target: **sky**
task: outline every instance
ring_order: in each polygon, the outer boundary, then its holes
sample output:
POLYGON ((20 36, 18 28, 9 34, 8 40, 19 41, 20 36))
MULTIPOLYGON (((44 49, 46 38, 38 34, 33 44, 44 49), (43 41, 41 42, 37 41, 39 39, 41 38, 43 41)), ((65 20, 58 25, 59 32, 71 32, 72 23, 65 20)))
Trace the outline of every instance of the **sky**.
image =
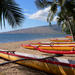
MULTIPOLYGON (((25 20, 23 22, 20 27, 17 27, 12 29, 8 23, 6 21, 6 28, 0 29, 0 32, 5 32, 19 29, 29 28, 33 27, 42 26, 48 26, 47 19, 48 14, 50 7, 48 7, 44 9, 38 9, 35 4, 35 0, 15 0, 18 5, 19 3, 19 7, 21 7, 24 15, 25 16, 25 20)), ((56 18, 54 18, 52 23, 55 23, 56 21, 57 16, 54 17, 56 18)))

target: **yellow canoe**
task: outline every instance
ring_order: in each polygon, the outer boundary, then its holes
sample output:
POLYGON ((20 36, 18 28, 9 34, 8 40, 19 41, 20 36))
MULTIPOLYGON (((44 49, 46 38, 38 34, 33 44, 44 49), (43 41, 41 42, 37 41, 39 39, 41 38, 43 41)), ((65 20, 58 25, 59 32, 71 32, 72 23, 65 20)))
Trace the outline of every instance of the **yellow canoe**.
POLYGON ((72 39, 52 39, 49 41, 56 42, 72 42, 72 39))
POLYGON ((37 45, 26 45, 22 44, 21 46, 25 48, 34 50, 38 48, 48 50, 55 50, 59 51, 57 50, 62 51, 71 51, 75 50, 75 45, 52 45, 54 46, 50 45, 39 45, 41 46, 37 45))
POLYGON ((59 45, 57 46, 62 45, 75 45, 75 42, 39 42, 35 43, 30 43, 30 45, 52 45, 50 46, 59 45))
POLYGON ((25 60, 17 61, 16 63, 26 66, 27 66, 40 70, 51 74, 58 75, 75 75, 75 61, 61 58, 47 58, 47 56, 44 56, 40 55, 42 56, 33 54, 29 53, 31 54, 25 53, 21 53, 17 52, 11 53, 13 52, 7 52, 4 50, 0 50, 0 57, 1 57, 8 60, 12 61, 17 60, 23 58, 28 59, 30 60, 25 60))
POLYGON ((66 51, 70 51, 75 50, 75 45, 73 46, 67 46, 63 45, 57 46, 59 45, 54 46, 42 45, 44 46, 39 46, 40 49, 53 50, 66 51))

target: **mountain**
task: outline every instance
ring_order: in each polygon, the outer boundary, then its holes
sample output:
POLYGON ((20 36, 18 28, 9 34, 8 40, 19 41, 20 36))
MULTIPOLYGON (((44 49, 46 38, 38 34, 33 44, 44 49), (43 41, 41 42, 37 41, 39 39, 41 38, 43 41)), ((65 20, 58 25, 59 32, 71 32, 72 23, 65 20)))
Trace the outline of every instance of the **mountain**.
POLYGON ((21 29, 13 31, 5 32, 3 33, 29 33, 30 35, 30 33, 35 34, 39 33, 37 34, 42 33, 53 34, 58 33, 62 33, 61 30, 61 28, 55 25, 56 26, 50 26, 52 27, 48 26, 42 26, 30 28, 25 29, 21 29))

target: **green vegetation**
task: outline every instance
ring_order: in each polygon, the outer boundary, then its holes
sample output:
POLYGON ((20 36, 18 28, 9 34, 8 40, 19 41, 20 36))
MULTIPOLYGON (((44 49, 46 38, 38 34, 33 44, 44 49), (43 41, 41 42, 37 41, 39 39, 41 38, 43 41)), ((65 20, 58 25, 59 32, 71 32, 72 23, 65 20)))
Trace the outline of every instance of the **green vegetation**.
POLYGON ((12 27, 19 26, 21 22, 22 22, 24 18, 22 12, 20 7, 19 9, 19 5, 13 0, 0 0, 0 25, 2 29, 3 24, 5 28, 5 21, 7 20, 10 26, 11 25, 12 27))
POLYGON ((59 15, 57 16, 59 17, 57 22, 59 26, 60 24, 62 28, 62 29, 68 33, 69 33, 70 30, 70 32, 73 36, 73 40, 75 41, 75 36, 74 38, 75 34, 75 0, 36 0, 35 2, 37 6, 37 7, 44 8, 50 6, 51 8, 48 15, 48 16, 47 20, 50 24, 51 22, 55 16, 55 15, 59 15), (60 10, 58 14, 57 11, 58 13, 58 8, 60 8, 60 10))

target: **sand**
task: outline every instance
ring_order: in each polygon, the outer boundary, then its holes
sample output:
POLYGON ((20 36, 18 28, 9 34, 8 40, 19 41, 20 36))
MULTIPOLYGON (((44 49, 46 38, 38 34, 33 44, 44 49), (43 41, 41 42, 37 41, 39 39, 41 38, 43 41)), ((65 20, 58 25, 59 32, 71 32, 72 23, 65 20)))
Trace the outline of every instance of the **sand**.
MULTIPOLYGON (((48 74, 34 69, 20 65, 11 63, 9 64, 7 64, 3 66, 0 66, 0 75, 31 75, 29 74, 34 75, 48 75, 48 74)), ((50 41, 50 37, 49 39, 44 39, 36 40, 24 41, 16 42, 4 43, 0 43, 0 49, 8 50, 12 51, 23 52, 29 53, 42 55, 47 54, 48 57, 49 55, 49 54, 37 51, 36 51, 25 49, 22 47, 21 48, 21 44, 29 44, 31 42, 45 42, 50 41)), ((64 58, 72 60, 75 60, 75 55, 65 55, 61 57, 58 58, 64 58)), ((0 63, 4 62, 7 60, 0 59, 0 63)), ((51 73, 51 75, 52 75, 52 74, 51 73)))

